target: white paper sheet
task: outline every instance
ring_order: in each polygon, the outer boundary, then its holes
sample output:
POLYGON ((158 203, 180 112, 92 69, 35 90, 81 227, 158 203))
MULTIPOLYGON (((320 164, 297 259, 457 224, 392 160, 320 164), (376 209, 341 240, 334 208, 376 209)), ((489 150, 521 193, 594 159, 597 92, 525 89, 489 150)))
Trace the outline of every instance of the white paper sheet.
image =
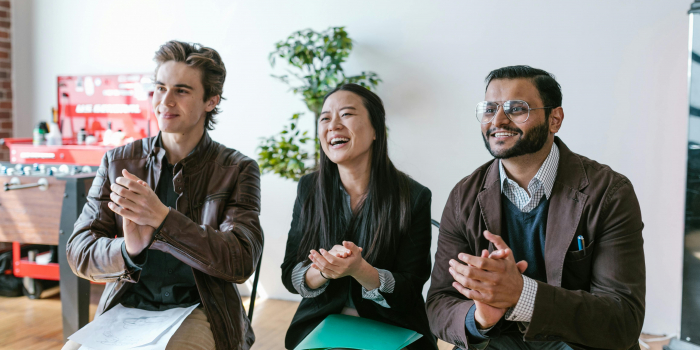
POLYGON ((149 311, 133 308, 127 308, 119 304, 69 337, 69 339, 82 345, 80 350, 100 349, 111 350, 132 349, 149 350, 164 349, 169 340, 184 320, 199 304, 186 308, 176 308, 164 311, 149 311))

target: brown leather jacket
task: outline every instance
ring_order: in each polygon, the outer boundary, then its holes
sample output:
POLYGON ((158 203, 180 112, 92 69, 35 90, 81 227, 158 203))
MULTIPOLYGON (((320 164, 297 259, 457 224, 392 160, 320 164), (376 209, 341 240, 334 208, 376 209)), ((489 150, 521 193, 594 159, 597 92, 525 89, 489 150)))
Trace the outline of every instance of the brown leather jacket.
MULTIPOLYGON (((551 195, 546 229, 545 258, 547 283, 539 282, 531 321, 524 334, 526 341, 564 341, 574 349, 639 349, 638 338, 641 332, 645 310, 645 263, 643 245, 641 211, 632 185, 628 179, 606 166, 574 153, 557 137, 555 141, 560 151, 558 172, 551 195), (579 252, 576 238, 583 234, 587 247, 579 252)), ((441 339, 467 349, 465 318, 473 302, 452 288, 453 279, 449 271, 449 259, 456 259, 460 252, 476 255, 484 249, 493 250, 493 244, 483 237, 483 230, 499 235, 503 227, 501 208, 502 200, 498 162, 490 161, 459 182, 450 194, 442 216, 438 245, 426 307, 432 331, 441 339)))
MULTIPOLYGON (((176 208, 172 208, 150 248, 166 252, 192 267, 197 287, 209 320, 217 349, 250 349, 255 338, 234 283, 242 283, 252 275, 262 252, 263 236, 259 222, 260 202, 260 173, 256 162, 240 153, 213 141, 206 132, 193 152, 175 165, 174 188, 179 195, 176 208)), ((155 146, 157 138, 143 139, 107 152, 89 191, 87 203, 75 226, 67 246, 67 259, 74 273, 83 278, 107 284, 97 310, 96 316, 118 304, 125 290, 138 281, 140 272, 130 271, 120 253, 123 240, 122 219, 108 208, 110 186, 125 169, 147 182, 153 190, 157 187, 165 150, 155 146)))

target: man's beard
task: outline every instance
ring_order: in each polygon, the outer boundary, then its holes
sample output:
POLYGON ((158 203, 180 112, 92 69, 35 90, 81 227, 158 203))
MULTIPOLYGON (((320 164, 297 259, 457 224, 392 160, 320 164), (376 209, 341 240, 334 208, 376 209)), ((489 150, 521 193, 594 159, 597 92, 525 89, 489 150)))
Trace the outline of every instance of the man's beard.
MULTIPOLYGON (((487 138, 483 133, 482 135, 486 147, 493 157, 497 159, 506 159, 523 155, 534 153, 541 150, 547 141, 549 134, 549 127, 548 118, 544 118, 546 119, 542 124, 537 126, 532 129, 523 137, 516 142, 515 145, 510 148, 495 153, 491 148, 487 138)), ((515 127, 503 126, 501 129, 523 135, 523 133, 521 129, 515 127)), ((490 129, 486 135, 490 135, 492 132, 490 129)))

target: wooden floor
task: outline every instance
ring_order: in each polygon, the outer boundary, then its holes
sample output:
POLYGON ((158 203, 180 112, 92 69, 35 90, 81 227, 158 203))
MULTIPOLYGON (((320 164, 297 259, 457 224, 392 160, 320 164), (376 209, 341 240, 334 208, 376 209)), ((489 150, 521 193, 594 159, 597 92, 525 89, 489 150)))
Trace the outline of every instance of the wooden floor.
MULTIPOLYGON (((57 287, 43 292, 42 299, 32 300, 25 297, 11 298, 0 297, 0 350, 40 350, 61 349, 63 345, 62 334, 60 298, 57 287)), ((266 349, 273 350, 284 349, 284 336, 299 303, 269 299, 257 299, 255 307, 253 326, 256 336, 256 341, 253 349, 266 349)), ((104 288, 100 285, 91 285, 90 321, 92 320, 101 294, 104 288)), ((249 303, 249 298, 244 298, 243 303, 247 310, 249 303)))
MULTIPOLYGON (((45 291, 42 295, 42 299, 32 300, 25 297, 11 298, 0 297, 0 350, 59 350, 63 346, 62 335, 60 298, 58 294, 58 287, 45 291)), ((253 325, 256 336, 256 341, 252 350, 277 350, 284 349, 284 336, 299 303, 269 299, 264 300, 260 299, 256 302, 253 325)), ((91 292, 90 319, 93 318, 103 287, 99 285, 92 285, 91 292)), ((667 342, 649 343, 651 350, 661 350, 661 346, 667 342)), ((440 350, 452 349, 452 345, 440 341, 439 346, 440 350)), ((248 301, 244 299, 244 305, 248 307, 248 301)))

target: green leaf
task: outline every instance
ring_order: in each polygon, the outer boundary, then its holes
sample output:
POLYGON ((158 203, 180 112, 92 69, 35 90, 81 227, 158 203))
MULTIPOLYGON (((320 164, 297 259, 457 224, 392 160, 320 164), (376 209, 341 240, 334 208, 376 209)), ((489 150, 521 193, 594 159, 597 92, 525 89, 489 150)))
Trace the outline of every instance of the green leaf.
MULTIPOLYGON (((324 96, 337 86, 346 83, 355 83, 372 90, 382 81, 375 72, 364 72, 354 76, 346 76, 342 66, 349 56, 353 47, 353 42, 343 26, 331 27, 319 33, 309 28, 294 32, 285 39, 274 44, 274 51, 269 54, 268 60, 273 68, 280 62, 288 64, 287 74, 272 77, 288 85, 293 93, 301 96, 307 107, 314 115, 315 123, 321 111, 324 96)), ((316 170, 307 161, 317 164, 319 153, 318 135, 313 136, 313 145, 304 146, 312 140, 307 131, 300 133, 298 121, 303 113, 296 113, 291 118, 290 124, 282 129, 278 135, 260 139, 259 151, 259 162, 261 173, 274 173, 286 178, 297 180, 302 176, 316 170), (306 151, 302 146, 314 148, 306 151), (292 135, 288 139, 283 136, 292 135)))

